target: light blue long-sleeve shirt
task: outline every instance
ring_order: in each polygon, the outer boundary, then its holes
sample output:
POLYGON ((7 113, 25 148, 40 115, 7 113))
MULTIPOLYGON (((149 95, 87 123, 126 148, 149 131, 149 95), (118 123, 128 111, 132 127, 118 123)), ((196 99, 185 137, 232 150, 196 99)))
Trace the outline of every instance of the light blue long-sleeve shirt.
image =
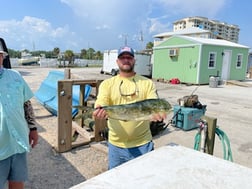
POLYGON ((0 160, 5 159, 14 154, 18 153, 22 153, 26 151, 29 152, 30 148, 29 141, 29 130, 27 122, 25 118, 24 111, 24 103, 28 100, 33 97, 33 93, 27 84, 22 77, 19 72, 9 69, 5 69, 0 77, 0 160))

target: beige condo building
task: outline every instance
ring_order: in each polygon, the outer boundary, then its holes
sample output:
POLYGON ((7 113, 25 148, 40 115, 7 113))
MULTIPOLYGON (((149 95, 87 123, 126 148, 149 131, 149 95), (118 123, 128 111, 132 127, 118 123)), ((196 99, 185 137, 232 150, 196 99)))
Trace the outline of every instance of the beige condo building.
POLYGON ((219 20, 211 20, 205 17, 196 16, 194 17, 188 17, 178 20, 173 23, 173 32, 175 32, 175 33, 180 30, 184 30, 190 28, 201 28, 201 29, 210 31, 210 32, 217 37, 214 38, 218 38, 227 40, 233 42, 238 43, 239 39, 239 33, 240 29, 239 29, 238 25, 229 24, 225 22, 217 21, 219 20))

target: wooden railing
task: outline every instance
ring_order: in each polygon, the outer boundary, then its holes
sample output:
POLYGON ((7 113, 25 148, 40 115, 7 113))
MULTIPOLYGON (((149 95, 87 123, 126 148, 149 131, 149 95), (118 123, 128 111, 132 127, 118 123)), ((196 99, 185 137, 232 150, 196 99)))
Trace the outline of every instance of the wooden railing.
MULTIPOLYGON (((72 91, 73 85, 80 85, 79 105, 88 107, 88 101, 84 102, 85 85, 89 85, 95 88, 95 96, 97 96, 99 86, 102 80, 93 80, 71 79, 67 79, 63 80, 59 80, 58 83, 58 128, 57 135, 58 133, 56 151, 61 152, 65 152, 71 150, 71 149, 79 146, 88 144, 93 141, 98 142, 104 140, 104 139, 101 133, 106 127, 106 120, 94 120, 94 132, 88 132, 84 127, 84 118, 81 118, 77 121, 73 121, 72 110, 72 91), (77 140, 73 140, 73 133, 78 133, 82 139, 77 140)), ((83 110, 78 110, 77 116, 83 114, 83 110)))

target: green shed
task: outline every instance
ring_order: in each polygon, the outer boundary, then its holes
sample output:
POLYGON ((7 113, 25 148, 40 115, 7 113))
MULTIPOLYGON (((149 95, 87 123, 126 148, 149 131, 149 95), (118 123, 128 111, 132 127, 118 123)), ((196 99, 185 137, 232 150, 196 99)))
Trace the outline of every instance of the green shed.
POLYGON ((248 60, 249 47, 224 40, 191 37, 178 35, 179 36, 173 36, 169 38, 153 48, 153 64, 152 79, 159 79, 170 80, 177 77, 182 83, 199 84, 208 84, 211 76, 219 77, 219 79, 223 81, 230 80, 245 80, 246 75, 248 60))

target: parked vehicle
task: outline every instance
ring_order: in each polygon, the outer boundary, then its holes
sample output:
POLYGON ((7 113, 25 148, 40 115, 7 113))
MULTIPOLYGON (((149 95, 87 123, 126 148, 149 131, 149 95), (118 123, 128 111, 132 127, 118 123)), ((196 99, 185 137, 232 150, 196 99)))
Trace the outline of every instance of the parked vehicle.
MULTIPOLYGON (((117 75, 119 70, 116 61, 118 53, 118 50, 105 50, 103 56, 103 63, 101 71, 101 74, 110 74, 113 76, 117 75)), ((135 66, 135 71, 140 75, 146 76, 147 77, 151 77, 152 75, 152 69, 151 58, 151 54, 136 52, 135 53, 135 57, 136 61, 135 66)))
POLYGON ((18 61, 19 64, 22 65, 29 65, 38 64, 39 62, 39 57, 32 56, 30 53, 22 52, 21 53, 21 57, 18 61))

